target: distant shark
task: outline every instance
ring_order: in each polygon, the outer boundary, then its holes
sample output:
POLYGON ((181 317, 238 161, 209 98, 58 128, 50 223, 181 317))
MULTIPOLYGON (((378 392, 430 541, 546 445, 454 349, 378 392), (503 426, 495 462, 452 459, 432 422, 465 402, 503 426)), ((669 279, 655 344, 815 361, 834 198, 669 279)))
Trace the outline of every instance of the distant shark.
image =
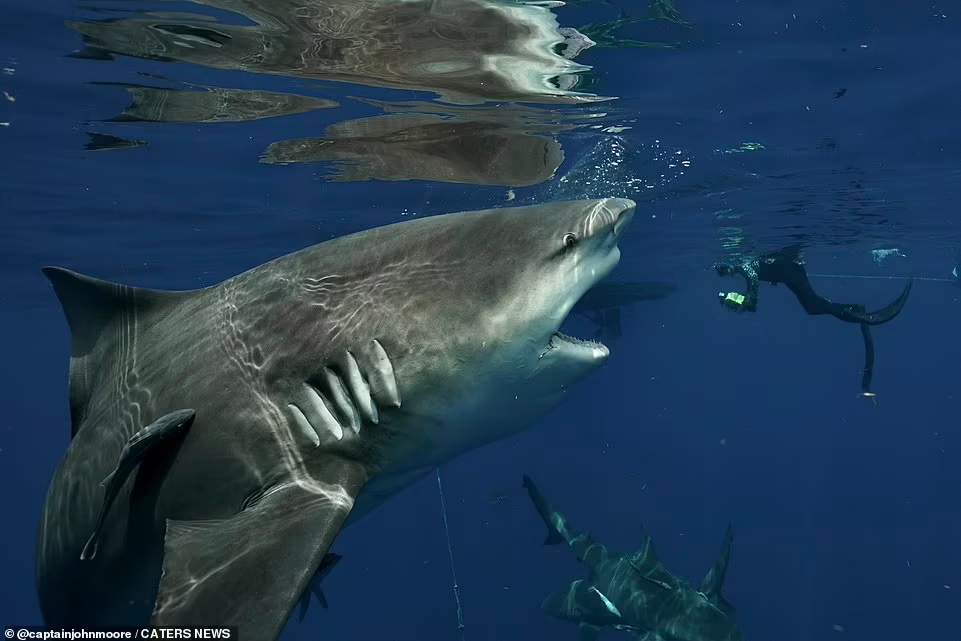
POLYGON ((599 284, 588 292, 573 308, 572 313, 585 317, 597 327, 594 338, 599 340, 603 338, 610 340, 620 339, 622 335, 620 309, 628 305, 647 300, 662 299, 674 293, 678 287, 671 283, 643 282, 613 282, 599 284))
POLYGON ((39 528, 37 568, 39 596, 45 623, 50 626, 151 625, 236 625, 244 641, 270 641, 278 637, 296 604, 336 561, 327 554, 339 530, 452 458, 527 428, 567 396, 572 386, 607 360, 607 346, 566 336, 557 330, 578 300, 619 263, 618 243, 634 214, 633 200, 606 198, 429 216, 344 236, 279 258, 213 286, 193 291, 159 291, 114 284, 55 267, 43 268, 62 304, 73 337, 68 381, 73 438, 49 488, 39 528))
POLYGON ((566 542, 589 571, 589 578, 573 581, 565 591, 552 594, 543 602, 542 608, 552 616, 578 623, 582 641, 593 641, 603 627, 631 632, 637 641, 742 641, 742 636, 733 620, 733 608, 721 594, 731 551, 732 537, 729 525, 720 557, 697 590, 667 571, 655 553, 650 536, 643 534, 639 551, 631 553, 618 553, 595 541, 588 535, 569 528, 565 518, 552 508, 529 477, 525 475, 522 482, 549 531, 544 545, 566 542))

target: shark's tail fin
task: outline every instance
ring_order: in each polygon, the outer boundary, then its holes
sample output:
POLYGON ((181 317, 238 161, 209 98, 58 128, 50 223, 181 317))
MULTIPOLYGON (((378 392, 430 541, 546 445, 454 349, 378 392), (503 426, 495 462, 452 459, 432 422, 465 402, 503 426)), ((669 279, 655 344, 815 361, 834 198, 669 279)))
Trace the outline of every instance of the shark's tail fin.
POLYGON ((730 556, 733 539, 732 529, 729 523, 726 533, 720 557, 701 583, 700 590, 708 599, 712 603, 724 612, 730 614, 734 612, 734 608, 723 596, 722 591, 730 556))
POLYGON ((314 575, 311 579, 300 600, 299 606, 299 622, 303 622, 309 605, 311 593, 313 594, 322 608, 327 609, 328 605, 326 598, 320 586, 324 578, 343 557, 335 553, 327 553, 324 557, 319 567, 314 575))
POLYGON ((187 293, 146 289, 117 284, 83 275, 60 267, 47 266, 41 270, 52 284, 70 327, 72 343, 69 379, 69 395, 74 437, 90 395, 90 383, 101 369, 118 365, 117 361, 128 356, 128 346, 135 340, 137 327, 144 325, 150 312, 180 299, 187 293))
POLYGON ((563 527, 563 519, 555 512, 534 483, 527 475, 524 475, 522 485, 527 491, 538 513, 546 525, 548 532, 543 544, 546 545, 554 545, 562 543, 566 540, 555 522, 555 514, 557 519, 563 527))

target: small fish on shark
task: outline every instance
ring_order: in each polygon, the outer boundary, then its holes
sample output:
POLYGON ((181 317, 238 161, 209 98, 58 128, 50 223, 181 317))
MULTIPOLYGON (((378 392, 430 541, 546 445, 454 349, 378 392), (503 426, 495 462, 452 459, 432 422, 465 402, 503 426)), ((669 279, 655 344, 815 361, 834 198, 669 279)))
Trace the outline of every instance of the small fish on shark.
POLYGON ((41 516, 36 569, 42 615, 47 626, 184 625, 236 626, 244 641, 272 641, 279 636, 295 607, 313 594, 324 605, 319 583, 341 558, 329 552, 340 531, 437 467, 465 453, 524 430, 568 397, 574 386, 608 359, 607 346, 567 336, 558 330, 576 303, 619 263, 621 240, 636 207, 630 199, 601 198, 428 216, 346 235, 278 258, 215 285, 191 291, 167 291, 110 283, 58 267, 43 268, 63 307, 72 338, 68 378, 73 437, 50 484, 41 516))

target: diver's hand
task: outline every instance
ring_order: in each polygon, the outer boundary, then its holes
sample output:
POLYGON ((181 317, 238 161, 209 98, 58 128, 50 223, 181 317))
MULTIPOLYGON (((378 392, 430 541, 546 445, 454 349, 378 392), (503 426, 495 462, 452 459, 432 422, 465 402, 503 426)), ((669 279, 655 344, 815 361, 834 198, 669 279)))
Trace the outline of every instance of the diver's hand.
POLYGON ((719 292, 718 296, 721 304, 730 309, 739 312, 744 310, 745 295, 735 292, 719 292))

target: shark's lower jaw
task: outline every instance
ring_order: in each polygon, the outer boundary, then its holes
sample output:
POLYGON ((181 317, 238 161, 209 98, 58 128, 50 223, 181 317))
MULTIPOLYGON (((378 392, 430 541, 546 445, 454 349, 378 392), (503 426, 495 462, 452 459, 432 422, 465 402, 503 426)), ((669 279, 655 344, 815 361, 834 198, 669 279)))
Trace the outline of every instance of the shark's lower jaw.
POLYGON ((553 350, 561 350, 565 353, 576 357, 580 360, 605 360, 610 353, 609 349, 601 342, 590 340, 583 340, 570 336, 557 330, 551 335, 545 348, 539 355, 539 359, 544 357, 553 350))

